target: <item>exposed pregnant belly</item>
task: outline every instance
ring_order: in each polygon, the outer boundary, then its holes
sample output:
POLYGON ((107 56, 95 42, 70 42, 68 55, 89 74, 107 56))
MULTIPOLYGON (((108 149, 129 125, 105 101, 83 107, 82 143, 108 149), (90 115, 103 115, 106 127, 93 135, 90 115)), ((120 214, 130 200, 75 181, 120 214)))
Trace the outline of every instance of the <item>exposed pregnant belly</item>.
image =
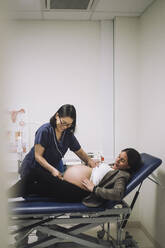
POLYGON ((82 165, 77 165, 73 166, 70 166, 65 172, 63 178, 65 180, 80 187, 80 188, 87 189, 82 185, 81 181, 87 177, 89 180, 91 175, 92 169, 92 168, 82 165))

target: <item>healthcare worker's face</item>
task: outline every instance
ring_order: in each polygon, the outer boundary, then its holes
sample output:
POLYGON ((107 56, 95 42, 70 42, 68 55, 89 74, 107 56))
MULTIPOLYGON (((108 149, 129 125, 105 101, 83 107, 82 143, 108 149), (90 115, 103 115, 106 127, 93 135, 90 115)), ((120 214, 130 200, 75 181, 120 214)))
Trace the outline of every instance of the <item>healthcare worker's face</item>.
POLYGON ((126 169, 130 168, 128 164, 128 160, 127 153, 125 152, 121 152, 118 157, 117 157, 114 165, 115 169, 126 169))
POLYGON ((61 117, 58 115, 57 114, 56 121, 57 129, 62 132, 67 129, 70 128, 73 122, 73 119, 70 117, 61 117))

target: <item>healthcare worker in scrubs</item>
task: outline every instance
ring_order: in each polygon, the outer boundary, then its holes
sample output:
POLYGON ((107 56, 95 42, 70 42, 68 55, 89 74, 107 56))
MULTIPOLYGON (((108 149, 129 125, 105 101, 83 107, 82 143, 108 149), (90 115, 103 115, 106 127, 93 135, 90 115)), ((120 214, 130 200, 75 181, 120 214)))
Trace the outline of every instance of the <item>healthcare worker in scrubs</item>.
MULTIPOLYGON (((21 179, 13 189, 15 192, 15 196, 37 195, 42 196, 53 196, 58 186, 58 192, 60 186, 62 191, 58 194, 65 193, 65 188, 69 186, 64 184, 59 184, 62 179, 62 174, 64 171, 63 163, 61 162, 68 149, 74 152, 84 163, 92 168, 96 166, 96 162, 94 161, 84 152, 74 134, 76 126, 76 110, 74 106, 69 104, 67 104, 60 107, 57 111, 51 118, 49 123, 44 124, 36 131, 34 145, 27 155, 25 157, 23 161, 20 169, 20 173, 21 179)), ((70 191, 75 191, 72 187, 70 191)), ((77 191, 76 196, 80 195, 77 191)))

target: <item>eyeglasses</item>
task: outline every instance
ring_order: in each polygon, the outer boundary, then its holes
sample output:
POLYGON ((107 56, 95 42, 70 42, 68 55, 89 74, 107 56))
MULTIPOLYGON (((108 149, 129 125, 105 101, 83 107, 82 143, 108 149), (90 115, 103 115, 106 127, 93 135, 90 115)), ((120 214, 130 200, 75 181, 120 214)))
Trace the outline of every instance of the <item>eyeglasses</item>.
POLYGON ((67 123, 60 118, 60 115, 59 117, 60 123, 61 125, 66 127, 69 128, 72 126, 72 123, 67 123))

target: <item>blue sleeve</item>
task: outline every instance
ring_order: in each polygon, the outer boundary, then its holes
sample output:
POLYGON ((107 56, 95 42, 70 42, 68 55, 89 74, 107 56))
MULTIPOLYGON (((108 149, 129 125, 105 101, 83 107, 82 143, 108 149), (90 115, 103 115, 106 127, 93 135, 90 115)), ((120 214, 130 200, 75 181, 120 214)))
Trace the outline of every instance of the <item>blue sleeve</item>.
POLYGON ((36 131, 34 144, 39 144, 45 148, 48 147, 49 143, 49 133, 47 128, 41 127, 36 131))
POLYGON ((69 145, 70 150, 74 152, 79 150, 81 147, 78 141, 74 135, 72 133, 70 136, 70 147, 69 145))

